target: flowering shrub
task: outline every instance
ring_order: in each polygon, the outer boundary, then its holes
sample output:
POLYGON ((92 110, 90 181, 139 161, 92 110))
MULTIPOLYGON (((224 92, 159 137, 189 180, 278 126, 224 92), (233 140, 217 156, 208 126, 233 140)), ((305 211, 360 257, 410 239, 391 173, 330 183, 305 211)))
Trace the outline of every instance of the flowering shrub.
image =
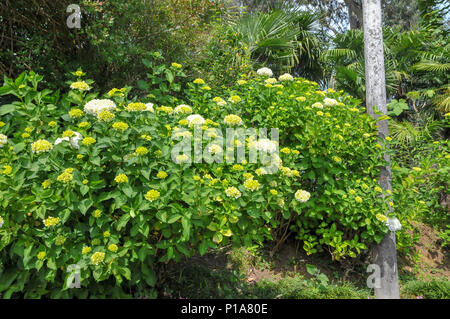
MULTIPOLYGON (((303 241, 303 248, 310 254, 327 249, 336 260, 348 256, 354 257, 370 244, 381 240, 386 232, 385 219, 375 216, 383 216, 395 201, 391 191, 384 191, 378 186, 379 166, 384 165, 383 150, 389 142, 389 137, 380 145, 377 141, 376 123, 359 105, 359 101, 341 91, 337 92, 331 89, 322 92, 316 83, 284 74, 277 78, 268 78, 274 75, 265 68, 258 71, 256 77, 239 79, 234 86, 214 93, 202 93, 197 84, 192 84, 190 90, 192 103, 201 113, 214 119, 235 114, 249 127, 270 127, 279 128, 281 165, 277 175, 263 175, 259 178, 262 185, 266 185, 277 190, 277 195, 270 194, 263 197, 277 199, 278 206, 274 205, 270 206, 271 220, 285 219, 289 221, 287 228, 303 241), (218 103, 236 95, 240 97, 239 103, 218 103), (289 162, 289 167, 283 167, 289 162)), ((272 224, 271 237, 283 240, 282 234, 287 232, 272 224)))
MULTIPOLYGON (((342 92, 320 91, 315 83, 285 74, 273 83, 265 83, 267 71, 222 90, 204 89, 205 82, 198 79, 188 85, 185 101, 164 97, 164 106, 155 94, 140 101, 128 97, 129 88, 113 89, 103 96, 75 84, 66 95, 36 89, 41 77, 32 72, 23 74, 15 81, 7 79, 0 93, 16 95, 17 101, 1 107, 0 163, 4 169, 0 176, 0 218, 0 292, 7 296, 20 292, 27 297, 46 296, 52 297, 123 296, 154 288, 162 264, 231 243, 249 246, 273 239, 281 242, 290 229, 302 241, 308 254, 327 248, 335 259, 355 256, 372 243, 380 241, 387 229, 383 218, 389 204, 379 195, 390 196, 377 186, 378 166, 382 165, 382 147, 376 143, 376 123, 358 107, 358 102, 342 92), (233 143, 246 147, 246 156, 251 148, 266 153, 269 162, 231 161, 222 143, 209 141, 227 128, 278 127, 281 139, 248 137, 233 143), (171 154, 180 141, 185 140, 201 143, 202 152, 224 161, 192 163, 192 154, 171 154), (79 271, 81 289, 69 289, 73 266, 79 271), (208 138, 196 141, 196 130, 208 138), (316 103, 323 103, 322 108, 311 107, 316 103)), ((178 71, 170 73, 172 82, 178 71)), ((81 74, 74 73, 79 83, 81 74)))

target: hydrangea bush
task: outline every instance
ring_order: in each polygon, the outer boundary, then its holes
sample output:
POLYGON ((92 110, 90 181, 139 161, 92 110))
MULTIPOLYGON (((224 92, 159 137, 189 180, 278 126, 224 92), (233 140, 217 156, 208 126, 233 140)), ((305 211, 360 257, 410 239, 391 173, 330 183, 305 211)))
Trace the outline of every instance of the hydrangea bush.
MULTIPOLYGON (((240 79, 234 87, 213 89, 200 78, 190 82, 185 90, 185 101, 164 94, 164 106, 158 96, 150 95, 144 98, 130 97, 130 87, 112 90, 102 95, 92 91, 92 81, 83 80, 84 72, 76 71, 68 94, 37 89, 41 76, 31 72, 22 74, 17 80, 5 79, 0 95, 15 95, 16 101, 1 107, 0 163, 3 169, 0 178, 0 292, 6 297, 22 294, 26 297, 121 297, 151 292, 163 272, 163 264, 229 244, 251 246, 269 240, 282 242, 290 232, 303 242, 303 247, 308 254, 327 249, 335 259, 354 257, 371 244, 380 241, 387 231, 385 213, 394 200, 377 185, 378 167, 384 164, 382 154, 385 143, 377 143, 376 124, 358 105, 358 101, 342 92, 320 91, 316 83, 285 74, 276 79, 266 71, 240 79), (181 140, 195 141, 195 129, 208 138, 200 140, 202 150, 215 158, 226 157, 226 146, 210 139, 230 128, 279 128, 279 143, 271 137, 257 138, 248 137, 243 141, 247 154, 252 148, 270 154, 271 166, 246 160, 192 163, 191 153, 172 156, 172 151, 181 140), (74 272, 79 272, 81 289, 70 289, 74 272)), ((177 74, 182 74, 181 65, 172 63, 170 83, 175 83, 177 74)))

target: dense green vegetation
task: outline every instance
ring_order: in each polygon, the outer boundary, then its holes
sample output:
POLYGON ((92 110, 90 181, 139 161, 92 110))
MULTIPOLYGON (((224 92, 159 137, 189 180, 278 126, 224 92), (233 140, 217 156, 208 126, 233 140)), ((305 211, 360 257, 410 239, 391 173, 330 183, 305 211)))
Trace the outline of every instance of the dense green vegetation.
MULTIPOLYGON (((200 266, 179 266, 191 258, 242 247, 253 254, 265 248, 273 258, 288 241, 296 243, 305 256, 317 255, 343 267, 353 262, 363 265, 373 247, 388 233, 388 223, 397 217, 402 227, 396 233, 399 256, 419 256, 414 246, 421 240, 420 224, 432 228, 439 240, 438 251, 449 254, 449 135, 450 113, 448 9, 441 0, 384 1, 384 44, 388 105, 389 135, 381 141, 377 135, 377 122, 366 113, 364 55, 360 1, 282 1, 243 1, 247 6, 240 9, 233 1, 181 0, 127 1, 81 1, 81 28, 66 27, 68 1, 7 1, 0 4, 0 72, 4 78, 0 93, 0 295, 4 298, 132 297, 367 298, 373 294, 360 282, 338 281, 328 277, 310 264, 306 273, 281 279, 245 283, 245 258, 230 257, 237 266, 217 273, 200 266), (377 184, 384 153, 391 154, 394 190, 384 190, 377 184), (71 265, 77 265, 83 289, 69 289, 71 265), (269 129, 268 135, 242 136, 243 129, 269 129), (193 162, 197 144, 203 151, 203 162, 193 162), (238 135, 228 144, 226 129, 234 128, 238 135), (227 151, 233 147, 244 149, 245 159, 227 151), (258 163, 249 160, 254 149, 260 152, 258 163), (190 277, 202 277, 203 290, 190 277), (278 137, 269 131, 278 128, 278 137)), ((402 297, 449 298, 448 280, 410 278, 402 281, 402 297)))

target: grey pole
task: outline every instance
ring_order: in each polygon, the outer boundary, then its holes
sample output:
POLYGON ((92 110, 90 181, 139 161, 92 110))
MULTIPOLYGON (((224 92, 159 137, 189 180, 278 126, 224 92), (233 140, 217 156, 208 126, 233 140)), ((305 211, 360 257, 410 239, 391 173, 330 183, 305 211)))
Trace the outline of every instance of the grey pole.
MULTIPOLYGON (((381 0, 363 0, 363 15, 365 56, 366 100, 367 112, 374 118, 378 117, 374 112, 374 105, 382 114, 387 114, 385 72, 384 60, 382 27, 381 0)), ((395 232, 390 232, 384 238, 379 245, 376 246, 373 252, 373 262, 380 267, 381 271, 380 286, 375 288, 375 297, 378 299, 399 299, 399 295, 398 272, 395 237, 395 232)), ((379 184, 383 189, 392 191, 392 176, 390 164, 390 156, 386 153, 384 157, 387 162, 387 167, 380 167, 380 175, 379 184)), ((378 127, 379 138, 384 139, 389 133, 388 123, 386 119, 378 122, 379 128, 378 127)))

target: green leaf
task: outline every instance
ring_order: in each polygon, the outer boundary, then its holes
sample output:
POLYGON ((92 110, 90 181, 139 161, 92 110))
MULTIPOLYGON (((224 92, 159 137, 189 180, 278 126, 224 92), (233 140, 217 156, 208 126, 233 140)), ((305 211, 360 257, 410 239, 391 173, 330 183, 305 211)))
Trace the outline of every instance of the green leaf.
POLYGON ((166 69, 165 72, 166 76, 166 80, 170 83, 172 83, 174 79, 174 76, 171 70, 170 69, 166 69))
POLYGON ((92 206, 93 202, 90 198, 88 198, 81 201, 78 207, 80 211, 83 215, 85 215, 89 208, 92 206))
POLYGON ((131 280, 131 272, 129 268, 124 267, 120 267, 119 269, 119 273, 124 276, 127 280, 131 280))
POLYGON ((175 222, 181 218, 183 216, 179 214, 178 214, 171 216, 167 221, 167 223, 171 224, 175 222))
POLYGON ((209 244, 207 240, 203 240, 200 244, 199 247, 199 251, 201 256, 203 256, 206 252, 209 247, 209 244))
POLYGON ((147 91, 150 87, 148 83, 142 80, 138 80, 137 83, 138 87, 143 90, 146 90, 147 91))
POLYGON ((14 111, 16 107, 15 105, 11 104, 6 104, 0 107, 0 115, 3 115, 8 114, 14 111))
POLYGON ((128 214, 123 214, 117 223, 116 228, 119 232, 123 227, 125 227, 129 220, 131 216, 128 214))
POLYGON ((22 151, 26 146, 26 144, 24 143, 19 143, 15 145, 14 144, 13 151, 16 153, 18 153, 22 151))

